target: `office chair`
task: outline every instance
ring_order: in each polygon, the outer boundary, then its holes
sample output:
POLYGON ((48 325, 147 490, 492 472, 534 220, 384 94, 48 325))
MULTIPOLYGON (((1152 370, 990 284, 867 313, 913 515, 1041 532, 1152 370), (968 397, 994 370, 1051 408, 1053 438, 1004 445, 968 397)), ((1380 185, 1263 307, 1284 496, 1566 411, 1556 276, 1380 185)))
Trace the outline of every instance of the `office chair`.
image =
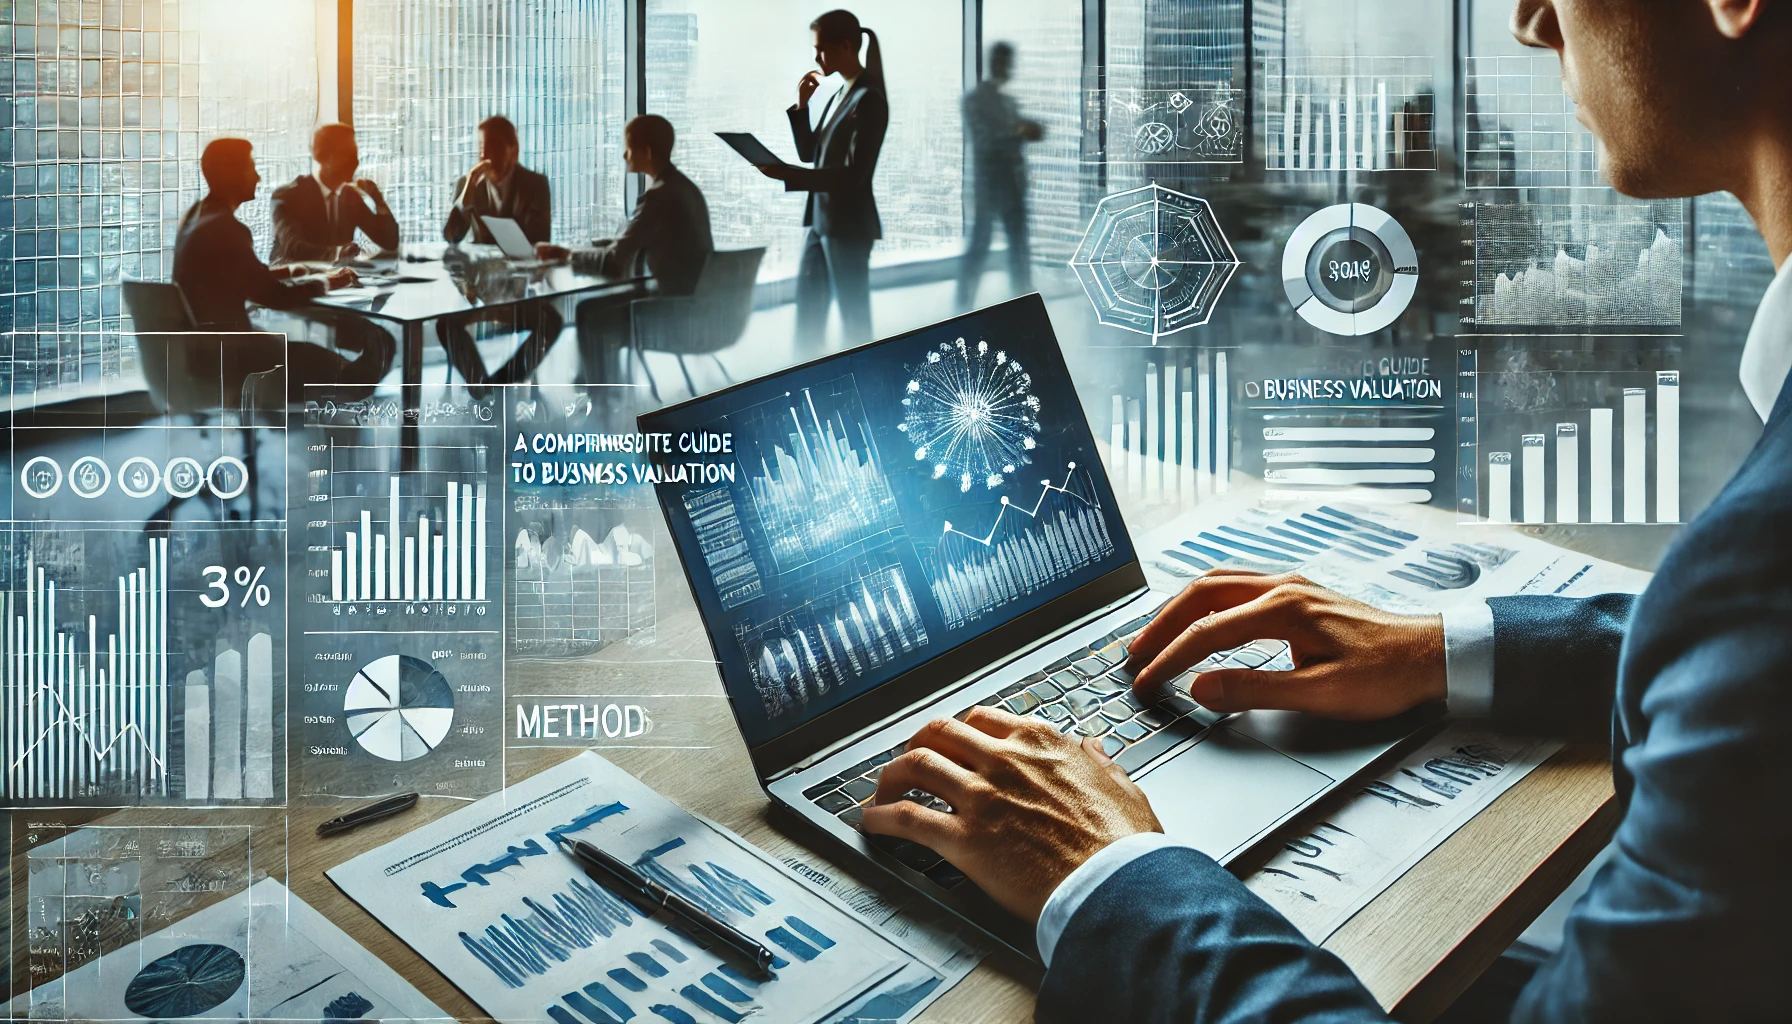
POLYGON ((707 258, 693 293, 687 296, 654 296, 635 300, 630 304, 631 352, 647 376, 654 400, 659 401, 658 387, 643 355, 649 350, 675 354, 691 396, 698 394, 686 361, 688 356, 709 355, 728 382, 733 382, 718 353, 736 343, 744 332, 752 312, 757 272, 766 249, 760 248, 712 252, 707 258))
MULTIPOLYGON (((221 426, 246 426, 255 422, 259 395, 278 393, 281 411, 285 402, 285 366, 247 374, 234 394, 228 394, 228 382, 224 379, 223 346, 229 342, 225 335, 200 332, 179 285, 173 283, 126 280, 121 283, 122 299, 134 326, 141 370, 152 406, 166 417, 190 417, 198 427, 216 415, 221 426)), ((253 479, 257 454, 252 433, 244 432, 244 461, 253 479)), ((171 499, 152 519, 171 519, 180 499, 171 499)), ((258 487, 251 486, 249 493, 252 519, 256 509, 258 487)))

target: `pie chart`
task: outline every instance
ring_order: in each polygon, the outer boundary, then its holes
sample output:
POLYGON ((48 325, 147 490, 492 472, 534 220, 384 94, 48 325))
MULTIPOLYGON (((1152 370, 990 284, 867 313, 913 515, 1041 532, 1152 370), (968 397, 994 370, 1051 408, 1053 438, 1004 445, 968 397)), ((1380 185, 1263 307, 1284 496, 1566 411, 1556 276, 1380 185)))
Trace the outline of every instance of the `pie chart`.
POLYGON ((128 984, 124 997, 127 1008, 133 1013, 152 1018, 178 1018, 194 1016, 223 1004, 240 988, 246 976, 245 961, 241 954, 227 947, 214 944, 192 944, 177 949, 142 968, 128 984))
POLYGON ((356 741, 369 753, 388 761, 410 761, 424 756, 439 745, 451 729, 453 714, 452 688, 442 673, 427 661, 404 655, 389 655, 373 661, 359 671, 348 686, 344 702, 345 719, 356 741))

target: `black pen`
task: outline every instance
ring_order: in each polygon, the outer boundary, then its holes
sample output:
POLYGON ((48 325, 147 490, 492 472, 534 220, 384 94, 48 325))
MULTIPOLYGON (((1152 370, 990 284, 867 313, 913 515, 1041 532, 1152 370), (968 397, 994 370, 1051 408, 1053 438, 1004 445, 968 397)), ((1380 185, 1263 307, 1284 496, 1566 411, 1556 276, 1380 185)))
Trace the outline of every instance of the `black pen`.
POLYGON ((365 824, 398 814, 415 807, 421 797, 418 793, 412 792, 383 799, 322 823, 317 827, 316 834, 321 838, 348 831, 365 824))
POLYGON ((772 977, 771 966, 777 958, 772 951, 749 936, 675 892, 646 877, 624 862, 587 842, 556 835, 555 841, 580 863, 590 876, 613 890, 645 913, 662 908, 684 929, 697 932, 723 944, 747 960, 765 977, 772 977))

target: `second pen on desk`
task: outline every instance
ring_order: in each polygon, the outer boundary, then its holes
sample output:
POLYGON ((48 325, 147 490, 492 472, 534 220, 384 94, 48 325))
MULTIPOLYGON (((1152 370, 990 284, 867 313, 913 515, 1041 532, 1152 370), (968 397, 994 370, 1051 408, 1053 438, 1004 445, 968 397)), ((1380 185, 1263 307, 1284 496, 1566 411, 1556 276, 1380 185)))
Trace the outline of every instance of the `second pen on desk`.
POLYGON ((628 864, 587 842, 556 836, 555 841, 581 864, 589 875, 644 911, 663 910, 674 919, 680 928, 714 940, 729 948, 755 967, 763 977, 772 977, 771 966, 778 958, 769 948, 687 899, 643 875, 628 864))

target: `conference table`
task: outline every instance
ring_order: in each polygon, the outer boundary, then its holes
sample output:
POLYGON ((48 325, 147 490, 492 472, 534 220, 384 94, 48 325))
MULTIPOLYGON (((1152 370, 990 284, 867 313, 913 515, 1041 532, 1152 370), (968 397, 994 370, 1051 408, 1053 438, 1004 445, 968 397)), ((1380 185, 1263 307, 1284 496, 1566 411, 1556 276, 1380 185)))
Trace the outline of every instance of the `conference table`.
POLYGON ((524 311, 533 306, 565 300, 625 303, 648 292, 649 277, 637 275, 598 275, 581 273, 567 263, 509 259, 494 246, 433 244, 406 246, 399 255, 352 263, 360 279, 360 286, 336 290, 314 300, 314 305, 344 314, 395 325, 400 336, 401 397, 406 423, 405 451, 408 456, 416 450, 411 432, 423 397, 421 389, 427 326, 432 322, 524 311))

